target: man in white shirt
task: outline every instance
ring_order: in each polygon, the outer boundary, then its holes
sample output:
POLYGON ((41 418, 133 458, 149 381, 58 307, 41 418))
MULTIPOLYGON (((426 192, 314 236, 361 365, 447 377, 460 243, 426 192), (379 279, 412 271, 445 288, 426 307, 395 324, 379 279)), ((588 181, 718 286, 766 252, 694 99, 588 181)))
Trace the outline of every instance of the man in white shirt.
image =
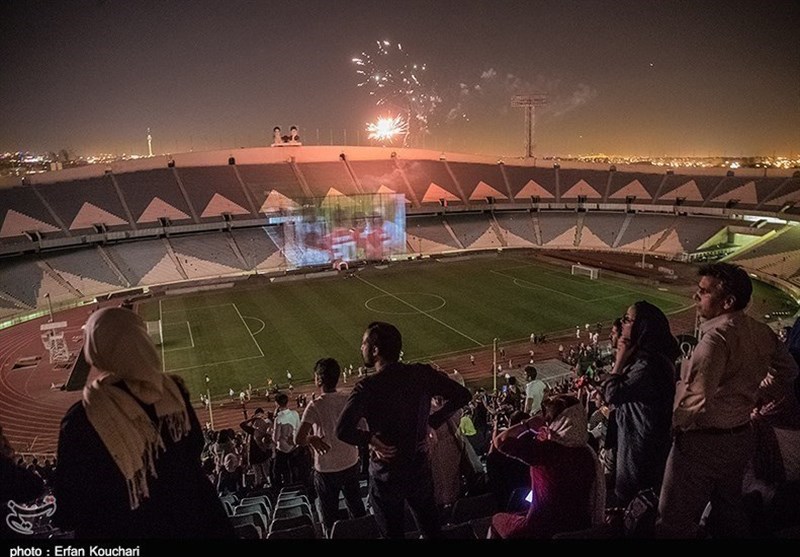
POLYGON ((296 448, 295 439, 295 433, 300 427, 300 418, 298 412, 288 408, 289 397, 284 393, 278 393, 275 398, 277 410, 274 422, 273 439, 276 447, 275 456, 275 473, 277 484, 282 485, 287 485, 292 483, 297 479, 293 459, 296 448))
POLYGON ((347 507, 352 518, 364 516, 366 512, 360 493, 359 480, 359 454, 358 447, 345 443, 337 438, 335 432, 337 422, 348 399, 348 393, 338 392, 336 388, 341 374, 340 364, 334 358, 322 358, 315 363, 315 383, 322 391, 320 397, 314 400, 306 407, 296 437, 297 446, 312 446, 314 457, 314 484, 320 500, 320 514, 327 535, 330 536, 332 527, 338 516, 340 490, 344 495, 347 507))
POLYGON ((698 535, 701 516, 707 503, 711 502, 710 531, 713 538, 745 537, 749 535, 749 523, 742 500, 742 483, 746 467, 755 450, 755 434, 751 426, 751 414, 762 394, 771 390, 787 392, 798 374, 797 367, 786 347, 769 327, 747 315, 745 310, 752 296, 753 284, 744 268, 726 263, 716 263, 700 267, 698 289, 694 296, 698 313, 703 320, 699 342, 682 361, 674 402, 672 422, 674 437, 667 464, 660 496, 656 532, 659 537, 692 538, 698 535))
POLYGON ((546 384, 542 381, 537 379, 538 371, 533 365, 527 365, 524 369, 527 381, 525 389, 526 395, 524 407, 524 411, 530 415, 534 415, 541 412, 541 404, 544 397, 544 393, 546 389, 546 384))

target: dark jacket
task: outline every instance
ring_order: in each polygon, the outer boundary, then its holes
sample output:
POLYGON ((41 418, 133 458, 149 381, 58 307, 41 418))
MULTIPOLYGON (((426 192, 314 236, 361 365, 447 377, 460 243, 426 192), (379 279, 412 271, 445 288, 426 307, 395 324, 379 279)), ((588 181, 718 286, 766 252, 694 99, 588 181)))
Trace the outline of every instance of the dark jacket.
MULTIPOLYGON (((76 538, 161 539, 233 538, 233 529, 213 486, 201 469, 200 456, 204 441, 201 428, 183 385, 178 382, 189 413, 191 429, 189 435, 173 443, 164 423, 162 430, 165 449, 156 460, 157 477, 148 477, 150 496, 135 510, 131 510, 126 481, 87 417, 82 403, 78 402, 70 408, 61 423, 54 487, 57 505, 54 521, 63 530, 74 530, 76 538)), ((153 422, 157 421, 154 406, 140 403, 153 422)), ((128 390, 123 382, 113 386, 128 390)))
POLYGON ((622 505, 626 504, 642 489, 653 487, 658 491, 671 445, 671 427, 672 407, 675 394, 674 367, 666 356, 639 352, 631 363, 625 366, 622 373, 609 376, 603 384, 605 401, 614 405, 617 428, 616 473, 615 491, 622 505))
POLYGON ((412 481, 419 466, 428 465, 427 444, 429 427, 435 429, 457 410, 466 405, 471 398, 470 391, 443 373, 423 364, 406 364, 395 362, 373 375, 364 378, 355 385, 339 420, 336 433, 339 439, 352 445, 366 444, 374 432, 383 442, 397 447, 399 453, 390 463, 370 461, 370 474, 378 480, 403 482, 412 481), (432 397, 441 395, 446 401, 441 409, 431 414, 430 410, 432 397), (369 426, 369 432, 358 429, 358 424, 363 417, 369 426))

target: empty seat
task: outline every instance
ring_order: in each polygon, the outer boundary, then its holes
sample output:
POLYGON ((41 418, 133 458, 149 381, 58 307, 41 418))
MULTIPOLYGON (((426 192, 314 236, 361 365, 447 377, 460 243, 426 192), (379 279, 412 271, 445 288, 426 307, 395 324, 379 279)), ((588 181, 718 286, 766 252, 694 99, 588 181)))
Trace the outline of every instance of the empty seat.
POLYGON ((272 531, 268 534, 267 539, 271 540, 274 539, 316 539, 316 531, 312 525, 303 525, 292 528, 272 531))
POLYGON ((246 524, 240 524, 235 526, 234 528, 237 539, 263 539, 263 533, 259 530, 257 526, 251 523, 246 524))
POLYGON ((253 502, 251 503, 247 503, 245 504, 241 503, 234 508, 233 515, 240 515, 247 514, 251 512, 258 512, 265 516, 268 520, 271 514, 267 505, 263 502, 253 502))
POLYGON ((273 518, 288 518, 300 516, 306 516, 313 520, 313 515, 310 506, 303 504, 295 505, 287 507, 283 507, 279 504, 275 509, 273 513, 273 518))
POLYGON ((247 496, 242 498, 239 502, 239 506, 254 503, 263 503, 268 511, 272 511, 273 506, 267 495, 257 495, 255 496, 247 496))
POLYGON ((258 529, 260 537, 264 537, 267 531, 266 525, 261 516, 257 513, 252 513, 245 515, 237 515, 228 517, 235 530, 239 526, 248 524, 252 525, 258 529))
POLYGON ((329 537, 332 539, 381 539, 382 535, 374 515, 368 514, 362 517, 338 520, 333 524, 329 537))
POLYGON ((278 530, 293 528, 300 526, 307 525, 314 526, 310 516, 305 515, 286 518, 274 518, 271 523, 269 529, 269 533, 278 530))

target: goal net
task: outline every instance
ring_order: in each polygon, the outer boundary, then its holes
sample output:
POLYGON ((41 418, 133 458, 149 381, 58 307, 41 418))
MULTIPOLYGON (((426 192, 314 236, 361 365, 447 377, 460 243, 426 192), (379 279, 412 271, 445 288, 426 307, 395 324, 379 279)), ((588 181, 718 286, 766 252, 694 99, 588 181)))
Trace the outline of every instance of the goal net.
POLYGON ((571 267, 571 275, 579 275, 588 276, 592 280, 597 279, 599 275, 599 270, 600 269, 579 264, 573 264, 571 267))
POLYGON ((147 332, 150 337, 156 345, 163 345, 163 339, 162 320, 157 320, 155 321, 146 321, 147 332))

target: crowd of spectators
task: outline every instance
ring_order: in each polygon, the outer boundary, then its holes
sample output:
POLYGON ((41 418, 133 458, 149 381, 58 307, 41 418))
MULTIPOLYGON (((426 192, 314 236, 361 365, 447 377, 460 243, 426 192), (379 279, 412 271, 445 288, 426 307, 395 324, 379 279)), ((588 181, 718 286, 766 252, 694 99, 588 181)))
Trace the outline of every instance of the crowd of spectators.
POLYGON ((800 323, 780 338, 766 326, 743 314, 753 290, 745 271, 727 264, 703 266, 695 302, 704 321, 699 338, 686 350, 680 349, 664 312, 647 301, 634 302, 611 327, 611 351, 586 327, 588 341, 558 349, 574 373, 548 385, 532 363, 524 367, 524 385, 510 372, 498 392, 466 388, 460 373, 448 374, 429 365, 401 362, 402 338, 395 326, 377 321, 368 326, 361 344, 364 367, 377 371, 359 378, 350 392, 336 390, 352 371, 330 358, 319 359, 314 369, 317 392, 289 407, 289 395, 275 387, 271 392, 274 408, 258 408, 235 429, 201 428, 181 381, 160 371, 157 353, 135 312, 119 308, 96 311, 87 324, 86 357, 102 372, 63 419, 57 461, 21 460, 2 438, 3 509, 52 494, 58 502, 52 525, 79 537, 233 537, 221 500, 301 486, 317 504, 323 536, 329 536, 342 513, 353 518, 373 514, 383 538, 405 538, 407 505, 422 538, 442 538, 443 526, 459 499, 490 493, 494 514, 487 537, 552 537, 564 532, 612 528, 620 535, 679 537, 739 537, 772 535, 781 528, 800 527, 800 410, 797 369, 800 358, 800 323), (361 497, 359 480, 368 480, 369 497, 361 497))

